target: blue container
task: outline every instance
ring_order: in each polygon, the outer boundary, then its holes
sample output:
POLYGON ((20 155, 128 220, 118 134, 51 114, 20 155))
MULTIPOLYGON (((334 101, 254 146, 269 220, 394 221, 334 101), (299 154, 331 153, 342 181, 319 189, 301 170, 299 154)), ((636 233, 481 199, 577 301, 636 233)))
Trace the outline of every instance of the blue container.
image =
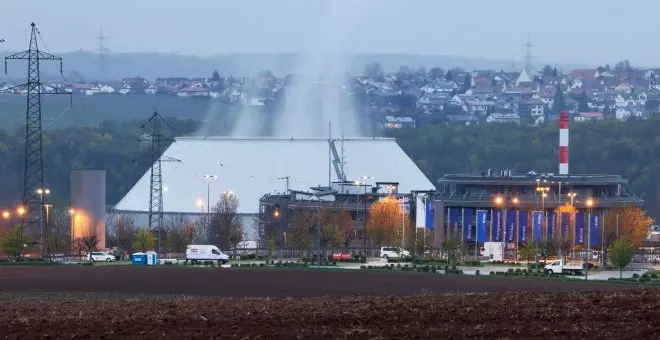
POLYGON ((147 263, 147 255, 144 253, 135 253, 131 255, 131 260, 133 265, 146 265, 147 263))

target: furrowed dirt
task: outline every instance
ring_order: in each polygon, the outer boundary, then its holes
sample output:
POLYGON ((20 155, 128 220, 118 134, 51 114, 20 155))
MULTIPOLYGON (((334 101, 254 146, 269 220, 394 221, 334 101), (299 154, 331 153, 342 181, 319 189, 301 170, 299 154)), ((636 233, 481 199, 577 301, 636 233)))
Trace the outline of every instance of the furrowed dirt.
POLYGON ((660 305, 660 291, 636 289, 630 291, 566 293, 521 293, 429 295, 420 295, 412 297, 373 297, 261 299, 186 299, 170 300, 148 299, 135 300, 67 301, 1 301, 0 306, 0 317, 3 321, 1 337, 5 339, 269 339, 438 339, 475 338, 500 339, 656 339, 660 331, 657 315, 660 305))
POLYGON ((522 280, 502 278, 478 278, 470 276, 445 276, 441 275, 367 272, 357 270, 347 271, 324 270, 318 271, 310 270, 260 269, 149 267, 115 266, 95 267, 69 266, 0 266, 0 291, 75 292, 138 294, 169 294, 193 296, 242 297, 296 297, 386 295, 407 295, 427 293, 468 293, 521 291, 546 292, 589 290, 617 290, 630 287, 622 285, 542 280, 522 280))
POLYGON ((94 267, 7 267, 0 267, 0 339, 450 339, 454 338, 525 339, 656 339, 660 329, 657 317, 660 306, 660 290, 639 288, 623 285, 552 281, 350 271, 200 269, 184 268, 94 267))

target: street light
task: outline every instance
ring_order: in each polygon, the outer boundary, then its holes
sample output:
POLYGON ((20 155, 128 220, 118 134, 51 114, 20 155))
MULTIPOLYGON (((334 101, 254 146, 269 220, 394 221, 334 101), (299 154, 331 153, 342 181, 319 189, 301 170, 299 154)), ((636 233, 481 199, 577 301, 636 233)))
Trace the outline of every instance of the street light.
POLYGON ((206 179, 207 183, 207 214, 211 213, 210 212, 210 186, 211 180, 215 179, 219 176, 215 175, 203 175, 202 178, 206 179))
MULTIPOLYGON (((502 212, 501 216, 502 220, 500 225, 503 226, 503 241, 507 244, 507 237, 506 230, 507 232, 506 219, 507 209, 509 206, 508 202, 502 194, 497 194, 494 199, 494 203, 498 206, 501 206, 502 212)), ((513 205, 517 205, 520 202, 518 197, 514 197, 510 200, 513 205)), ((515 237, 516 241, 516 259, 517 261, 518 244, 517 239, 519 238, 515 237)), ((506 254, 503 254, 503 258, 504 256, 506 254)))
POLYGON ((196 204, 199 208, 200 207, 202 215, 204 212, 204 203, 202 199, 200 197, 198 200, 197 198, 196 204))
POLYGON ((577 198, 577 193, 573 192, 569 192, 567 195, 569 196, 571 204, 570 218, 569 221, 569 233, 571 228, 571 224, 572 222, 573 236, 573 246, 572 253, 571 257, 574 258, 575 255, 574 255, 576 243, 575 219, 575 210, 574 203, 576 196, 577 198))
POLYGON ((71 239, 71 248, 72 252, 74 251, 75 243, 75 218, 76 210, 72 208, 71 207, 68 211, 70 218, 69 217, 70 221, 71 239))
POLYGON ((588 220, 587 227, 588 231, 587 238, 587 249, 585 255, 585 280, 588 280, 589 263, 589 259, 591 242, 591 220, 592 210, 595 203, 593 199, 588 197, 585 201, 585 205, 587 206, 588 210, 588 220))
POLYGON ((320 267, 320 225, 321 217, 320 215, 321 201, 319 197, 315 195, 311 195, 311 200, 315 200, 318 202, 317 205, 317 216, 316 237, 316 251, 317 269, 321 268, 320 267))
POLYGON ((9 219, 11 215, 10 212, 5 210, 6 211, 3 211, 2 215, 3 219, 7 220, 8 219, 9 219))
POLYGON ((24 216, 26 212, 25 208, 21 206, 20 205, 17 209, 17 214, 20 216, 24 216))
POLYGON ((46 188, 40 188, 36 190, 36 193, 40 195, 41 209, 40 214, 40 230, 41 228, 40 237, 40 254, 43 259, 44 252, 43 254, 44 232, 44 215, 43 217, 44 209, 44 196, 46 196, 50 194, 50 190, 46 188))

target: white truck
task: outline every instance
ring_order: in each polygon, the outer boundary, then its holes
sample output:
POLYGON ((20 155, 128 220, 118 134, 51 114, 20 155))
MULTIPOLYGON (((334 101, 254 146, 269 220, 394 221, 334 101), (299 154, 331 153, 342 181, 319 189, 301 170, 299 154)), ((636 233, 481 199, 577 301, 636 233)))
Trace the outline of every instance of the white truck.
POLYGON ((212 261, 217 262, 220 264, 225 264, 229 262, 229 256, 225 254, 217 247, 213 245, 189 245, 186 249, 186 263, 190 262, 194 264, 205 261, 212 261))
POLYGON ((547 264, 544 268, 544 272, 549 275, 556 274, 563 274, 576 275, 581 274, 584 268, 580 265, 574 265, 565 263, 563 259, 547 264))

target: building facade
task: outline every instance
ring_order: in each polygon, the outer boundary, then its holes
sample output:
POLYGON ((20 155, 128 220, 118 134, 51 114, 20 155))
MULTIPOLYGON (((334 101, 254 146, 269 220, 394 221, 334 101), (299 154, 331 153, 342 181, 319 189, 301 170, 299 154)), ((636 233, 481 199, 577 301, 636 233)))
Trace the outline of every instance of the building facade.
POLYGON ((475 247, 486 242, 507 242, 507 249, 518 249, 518 244, 534 241, 567 239, 575 245, 598 245, 601 241, 602 220, 609 209, 627 206, 642 206, 643 200, 625 188, 629 181, 617 175, 572 175, 538 174, 532 171, 526 174, 514 174, 506 169, 496 173, 489 170, 480 175, 446 175, 438 181, 438 191, 435 197, 435 227, 434 244, 439 247, 447 240, 453 238, 475 247))

